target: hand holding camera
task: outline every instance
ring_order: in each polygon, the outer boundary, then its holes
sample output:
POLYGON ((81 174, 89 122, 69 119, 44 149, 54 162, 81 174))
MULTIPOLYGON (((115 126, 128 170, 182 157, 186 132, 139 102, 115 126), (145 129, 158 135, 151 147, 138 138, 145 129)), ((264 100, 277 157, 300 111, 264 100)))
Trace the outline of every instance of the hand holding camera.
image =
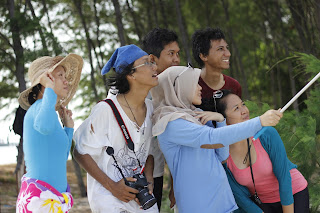
POLYGON ((113 195, 119 199, 125 202, 128 202, 136 197, 137 197, 138 200, 141 206, 144 210, 148 209, 153 206, 156 202, 156 201, 155 197, 151 194, 149 194, 149 190, 148 185, 149 185, 142 169, 140 173, 138 174, 133 175, 133 177, 125 177, 114 156, 114 149, 111 147, 107 147, 106 151, 108 155, 112 156, 115 162, 115 166, 119 171, 123 178, 123 179, 118 182, 115 184, 115 188, 111 187, 115 190, 115 195, 113 191, 113 195), (118 198, 118 194, 119 192, 119 196, 118 198))
MULTIPOLYGON (((122 178, 119 182, 115 182, 115 184, 111 186, 112 191, 111 189, 112 194, 120 200, 124 202, 128 202, 136 198, 136 194, 140 192, 138 190, 128 186, 125 184, 125 180, 123 179, 122 178)), ((131 177, 126 179, 128 181, 136 181, 136 179, 131 177)))

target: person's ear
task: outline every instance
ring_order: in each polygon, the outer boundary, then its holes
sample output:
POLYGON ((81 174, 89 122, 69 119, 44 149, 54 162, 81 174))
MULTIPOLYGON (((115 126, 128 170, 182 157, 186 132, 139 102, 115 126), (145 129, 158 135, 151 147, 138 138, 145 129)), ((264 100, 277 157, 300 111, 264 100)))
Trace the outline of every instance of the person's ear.
POLYGON ((206 57, 204 54, 200 53, 199 56, 201 60, 205 62, 208 61, 207 55, 206 57))
POLYGON ((135 78, 134 73, 127 75, 128 80, 135 80, 135 78))
POLYGON ((154 62, 156 62, 157 64, 158 58, 158 57, 152 54, 149 55, 151 61, 154 62))

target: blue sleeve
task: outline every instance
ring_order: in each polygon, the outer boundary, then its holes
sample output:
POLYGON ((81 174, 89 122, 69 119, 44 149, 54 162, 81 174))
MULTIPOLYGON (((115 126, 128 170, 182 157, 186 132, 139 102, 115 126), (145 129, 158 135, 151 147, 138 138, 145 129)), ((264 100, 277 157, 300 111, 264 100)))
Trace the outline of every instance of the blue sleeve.
MULTIPOLYGON (((229 146, 224 146, 224 147, 217 149, 215 149, 216 154, 220 162, 224 161, 225 160, 229 157, 229 146)), ((225 118, 222 122, 218 122, 216 123, 217 127, 218 128, 226 126, 226 120, 225 118)))
POLYGON ((74 130, 74 128, 64 127, 64 130, 66 133, 70 142, 72 141, 74 130))
POLYGON ((222 144, 226 146, 244 139, 247 138, 252 137, 255 133, 261 129, 260 119, 257 117, 241 123, 240 123, 219 128, 213 128, 205 125, 201 125, 190 122, 183 119, 179 119, 169 122, 167 126, 166 130, 163 134, 164 137, 169 138, 172 142, 176 144, 198 148, 205 144, 222 144))
POLYGON ((223 127, 226 126, 226 119, 225 119, 221 122, 216 122, 217 128, 223 127))
POLYGON ((239 184, 235 179, 231 172, 227 167, 227 163, 223 164, 223 165, 226 172, 230 187, 231 187, 235 200, 239 208, 239 209, 234 212, 239 213, 243 213, 241 212, 250 213, 259 213, 264 212, 248 197, 250 197, 250 193, 248 189, 244 186, 239 184))
POLYGON ((74 130, 74 128, 64 127, 64 131, 65 131, 69 140, 68 139, 69 144, 67 153, 67 157, 68 159, 70 148, 71 150, 73 136, 74 130))
POLYGON ((41 104, 39 108, 36 112, 34 124, 34 129, 41 133, 41 134, 46 135, 50 134, 54 131, 56 126, 56 122, 60 122, 58 120, 58 116, 55 110, 56 100, 57 102, 57 96, 52 88, 46 88, 43 95, 43 99, 41 104))
POLYGON ((261 143, 267 152, 269 156, 272 163, 274 173, 278 180, 279 184, 279 190, 281 202, 282 205, 291 205, 294 201, 292 191, 292 186, 290 170, 290 162, 287 157, 285 148, 282 140, 276 129, 272 127, 267 127, 267 129, 260 137, 261 143))

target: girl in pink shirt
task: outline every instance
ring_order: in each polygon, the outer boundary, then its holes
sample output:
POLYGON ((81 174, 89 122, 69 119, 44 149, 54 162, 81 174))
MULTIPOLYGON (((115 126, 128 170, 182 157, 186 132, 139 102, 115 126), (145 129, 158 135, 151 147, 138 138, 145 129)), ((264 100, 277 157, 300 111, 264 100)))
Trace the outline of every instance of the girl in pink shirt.
MULTIPOLYGON (((268 129, 256 140, 249 138, 230 145, 230 155, 225 165, 226 172, 234 195, 239 208, 236 212, 251 212, 290 213, 288 212, 302 213, 309 212, 309 195, 307 187, 308 183, 301 173, 297 170, 295 165, 288 160, 283 143, 277 131, 271 127, 267 127, 268 129), (260 205, 254 202, 249 198, 256 193, 261 201, 260 205)), ((211 110, 223 114, 228 125, 240 123, 249 119, 249 111, 242 100, 236 95, 227 90, 220 90, 215 93, 211 99, 203 100, 202 109, 206 111, 211 110)))

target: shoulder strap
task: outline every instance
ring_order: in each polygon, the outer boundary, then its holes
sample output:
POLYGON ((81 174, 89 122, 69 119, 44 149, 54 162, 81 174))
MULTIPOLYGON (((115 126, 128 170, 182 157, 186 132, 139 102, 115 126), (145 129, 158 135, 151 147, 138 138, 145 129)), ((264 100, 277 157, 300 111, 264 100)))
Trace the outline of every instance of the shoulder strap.
POLYGON ((112 110, 120 128, 126 141, 126 145, 127 144, 129 149, 133 151, 134 151, 134 144, 132 140, 128 130, 117 108, 114 103, 111 99, 106 99, 102 101, 104 101, 109 104, 112 110))
POLYGON ((247 137, 248 150, 249 158, 249 162, 251 173, 251 175, 255 191, 255 194, 257 194, 255 185, 253 173, 252 166, 251 158, 250 149, 249 140, 247 137))

